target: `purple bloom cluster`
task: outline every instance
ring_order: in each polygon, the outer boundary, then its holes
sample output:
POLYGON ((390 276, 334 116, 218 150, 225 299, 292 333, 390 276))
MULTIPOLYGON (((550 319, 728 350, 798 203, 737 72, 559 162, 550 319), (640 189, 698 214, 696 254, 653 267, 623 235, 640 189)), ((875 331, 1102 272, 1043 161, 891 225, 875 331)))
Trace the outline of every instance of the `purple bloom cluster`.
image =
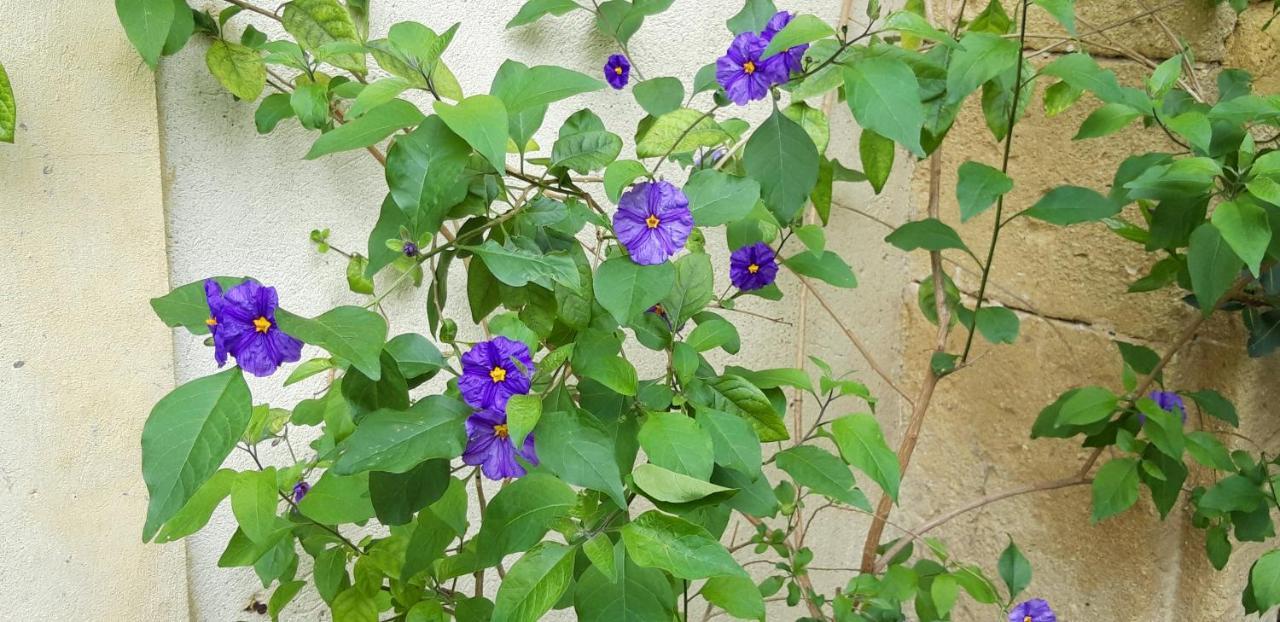
POLYGON ((1057 622, 1056 616, 1046 601, 1042 599, 1033 599, 1024 602, 1018 605, 1011 610, 1008 617, 1008 622, 1057 622))
POLYGON ((643 265, 661 264, 683 248, 692 230, 694 222, 687 197, 679 188, 666 181, 639 182, 621 196, 618 209, 613 218, 614 232, 635 263, 643 265))
MULTIPOLYGON (((1185 425, 1187 418, 1187 414, 1184 402, 1178 393, 1170 391, 1153 391, 1149 394, 1149 398, 1155 402, 1159 408, 1172 414, 1178 414, 1185 425)), ((1139 424, 1145 424, 1146 416, 1139 413, 1138 418, 1139 424)))
POLYGON ((603 70, 606 81, 610 86, 616 90, 620 90, 626 86, 629 80, 631 65, 627 57, 621 54, 616 54, 609 56, 604 66, 603 70))
POLYGON ((206 321, 213 336, 216 361, 221 368, 230 354, 241 368, 256 376, 270 376, 284 362, 300 361, 302 342, 278 329, 274 315, 278 302, 277 291, 249 279, 224 293, 216 281, 209 279, 205 281, 206 299, 211 315, 206 321))
POLYGON ((734 250, 730 258, 730 278, 733 285, 744 291, 758 290, 772 284, 775 280, 779 269, 774 250, 762 241, 734 250))
POLYGON ((293 501, 295 504, 301 502, 311 489, 311 487, 306 481, 298 481, 293 488, 293 501))
POLYGON ((736 36, 723 56, 717 60, 716 69, 717 81, 724 89, 730 100, 739 105, 764 98, 772 86, 788 82, 791 74, 801 70, 803 57, 808 45, 795 46, 765 59, 761 58, 773 37, 791 21, 793 14, 781 10, 774 15, 760 33, 746 32, 736 36))
MULTIPOLYGON (((466 420, 468 443, 463 456, 464 463, 480 467, 484 476, 494 480, 525 475, 525 470, 515 458, 517 451, 508 435, 506 405, 511 395, 528 393, 535 368, 528 347, 522 343, 499 335, 492 340, 476 343, 462 358, 462 376, 457 383, 465 401, 477 411, 466 420)), ((528 463, 536 465, 538 461, 534 448, 534 439, 531 433, 524 441, 519 454, 528 463)))

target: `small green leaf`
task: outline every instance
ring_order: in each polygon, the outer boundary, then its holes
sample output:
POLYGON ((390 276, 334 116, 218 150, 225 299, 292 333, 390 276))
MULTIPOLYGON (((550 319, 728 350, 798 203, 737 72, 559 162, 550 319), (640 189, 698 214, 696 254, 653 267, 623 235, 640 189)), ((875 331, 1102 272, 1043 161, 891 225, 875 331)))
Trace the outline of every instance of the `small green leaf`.
POLYGON ((736 35, 746 32, 761 32, 772 17, 776 14, 777 10, 773 0, 745 0, 743 9, 732 17, 728 19, 726 23, 730 31, 736 35))
POLYGON ((585 109, 570 116, 561 128, 552 151, 552 166, 568 168, 582 174, 604 168, 616 159, 623 146, 622 138, 608 131, 599 117, 589 110, 585 109))
POLYGON ((783 260, 783 264, 796 273, 800 275, 819 279, 833 286, 844 288, 852 288, 857 286, 856 276, 846 262, 837 254, 831 251, 825 251, 819 255, 808 251, 783 260))
POLYGON ((247 101, 255 101, 260 95, 266 85, 266 67, 261 55, 257 50, 238 44, 219 39, 212 43, 206 54, 206 65, 213 76, 237 98, 247 101))
POLYGON ((699 594, 710 603, 724 610, 737 618, 745 620, 764 620, 766 615, 765 603, 759 589, 750 578, 735 576, 718 576, 708 579, 703 585, 699 594))
POLYGON ((663 299, 672 289, 675 279, 675 268, 670 262, 654 265, 640 265, 625 257, 617 257, 607 260, 598 267, 593 280, 595 300, 620 324, 626 324, 663 299))
POLYGON ((660 117, 679 108, 684 98, 684 88, 679 79, 671 77, 659 77, 637 83, 632 90, 634 96, 638 104, 651 116, 660 117))
POLYGON ((831 431, 841 455, 845 461, 868 475, 896 502, 898 495, 901 474, 896 453, 889 448, 878 421, 870 414, 855 414, 837 419, 831 423, 831 431))
POLYGON ((652 510, 641 515, 621 528, 623 542, 630 557, 638 566, 662 569, 676 577, 688 580, 693 580, 719 576, 746 576, 745 572, 722 545, 703 528, 682 519, 652 510))
POLYGON ((465 247, 479 256, 497 279, 513 287, 520 287, 532 282, 543 280, 549 285, 551 280, 577 291, 581 284, 580 277, 576 266, 569 256, 562 254, 540 254, 511 245, 503 246, 492 240, 487 240, 481 247, 465 247))
POLYGON ((960 217, 962 223, 980 214, 993 205, 998 198, 1013 189, 1013 180, 997 169, 977 162, 967 161, 959 167, 956 193, 960 209, 960 217))
POLYGON ((760 59, 766 59, 783 51, 821 39, 835 36, 835 31, 827 22, 813 15, 802 14, 796 16, 780 31, 775 34, 762 54, 760 59))
POLYGON ((582 7, 572 0, 528 0, 519 11, 506 25, 508 29, 532 23, 547 15, 561 16, 582 7))
POLYGON ((998 572, 1008 588, 1011 599, 1015 599, 1030 583, 1032 576, 1032 568, 1030 563, 1011 538, 1009 544, 1002 553, 998 562, 998 572))
POLYGON ((970 32, 961 39, 959 51, 954 52, 947 68, 947 98, 949 103, 958 103, 984 83, 996 77, 1022 59, 1020 46, 1017 41, 991 33, 979 32, 970 32))
POLYGON ((984 338, 993 343, 1011 344, 1015 342, 1019 333, 1020 321, 1016 313, 1005 307, 984 306, 977 314, 977 328, 984 338))
POLYGON ((570 585, 573 577, 575 548, 551 542, 547 542, 528 552, 513 565, 500 585, 496 596, 492 622, 536 622, 554 606, 570 585))
POLYGON ((322 347, 335 356, 348 361, 370 379, 377 381, 381 376, 380 355, 386 339, 387 328, 385 320, 378 314, 363 308, 351 306, 341 306, 310 319, 297 316, 284 310, 277 310, 277 320, 282 331, 306 343, 322 347))
POLYGON ((1034 0, 1035 4, 1051 14, 1066 30, 1072 37, 1076 36, 1075 15, 1075 0, 1034 0))
POLYGON ((682 108, 667 113, 657 118, 652 125, 639 139, 636 145, 636 153, 639 158, 661 157, 669 154, 679 154, 692 152, 700 148, 714 147, 732 140, 732 136, 717 123, 712 116, 696 110, 682 108))
POLYGON ((1254 565, 1250 571, 1250 585, 1253 591, 1253 596, 1260 612, 1268 611, 1280 603, 1280 550, 1272 550, 1261 557, 1254 565))
POLYGON ((1239 418, 1235 406, 1228 400, 1215 390, 1204 390, 1186 393, 1187 396, 1192 398, 1203 411, 1210 416, 1216 418, 1229 424, 1233 427, 1239 427, 1239 418))
POLYGON ((1057 420, 1058 425, 1086 425, 1107 419, 1116 409, 1119 399, 1114 393, 1102 387, 1094 386, 1088 386, 1076 390, 1073 395, 1062 404, 1057 420))
POLYGON ((927 218, 922 220, 909 222, 901 226, 887 236, 885 241, 902 250, 909 251, 920 249, 931 251, 939 251, 947 249, 957 249, 969 252, 967 247, 953 228, 937 219, 933 218, 927 218))
POLYGON ((1267 211, 1261 205, 1245 200, 1220 202, 1214 209, 1211 222, 1237 256, 1243 260, 1245 264, 1255 276, 1261 275, 1260 268, 1272 239, 1272 229, 1268 221, 1267 211))
POLYGON ((270 467, 260 471, 248 471, 239 473, 231 489, 232 510, 241 529, 254 542, 267 543, 277 530, 280 520, 276 512, 281 499, 278 495, 276 470, 270 467))
POLYGON ((1220 298, 1230 290, 1245 263, 1235 253, 1216 226, 1212 223, 1203 223, 1191 234, 1187 255, 1192 290, 1196 297, 1197 303, 1203 315, 1208 316, 1214 311, 1220 298))
POLYGON ((452 105, 438 100, 434 105, 435 111, 451 130, 463 138, 499 172, 505 171, 505 164, 508 128, 508 113, 501 99, 490 95, 472 95, 452 105))
MULTIPOLYGON (((284 5, 281 21, 286 31, 293 36, 304 49, 315 52, 337 42, 360 43, 360 36, 348 11, 335 0, 293 0, 284 5)), ((367 71, 364 53, 331 54, 325 60, 335 66, 363 74, 367 71)))
POLYGON ((1127 510, 1137 501, 1139 490, 1138 462, 1131 458, 1116 458, 1103 465, 1096 474, 1092 487, 1093 508, 1092 521, 1096 523, 1127 510))
POLYGON ((17 122, 17 113, 16 102, 9 77, 3 65, 0 63, 0 142, 6 142, 12 144, 14 141, 17 122))
POLYGON ((868 129, 864 129, 859 138, 859 152, 864 172, 875 193, 879 194, 883 189, 892 170, 896 152, 894 141, 868 129))
POLYGON ((1030 208, 1023 212, 1025 216, 1064 226, 1086 222, 1091 222, 1114 216, 1120 212, 1122 205, 1088 188, 1073 186, 1060 186, 1048 192, 1030 208))
POLYGON ((713 438, 692 418, 678 413, 650 413, 640 429, 637 440, 652 464, 705 482, 710 476, 714 465, 713 438))
MULTIPOLYGON (((634 160, 616 160, 606 167, 604 175, 604 184, 609 200, 616 203, 619 199, 623 191, 637 179, 647 175, 647 170, 642 163, 634 160)), ((693 200, 690 196, 690 206, 692 210, 693 200)), ((689 189, 686 185, 685 192, 689 194, 689 189)))
POLYGON ((397 130, 419 124, 425 118, 416 106, 404 100, 394 99, 369 111, 363 116, 337 127, 318 138, 306 155, 305 159, 315 159, 328 154, 354 149, 369 147, 385 139, 397 130))
POLYGON ((472 410, 460 401, 444 396, 429 396, 419 401, 406 411, 379 410, 367 415, 342 447, 343 452, 332 468, 339 475, 348 475, 371 470, 402 474, 429 459, 450 459, 461 455, 466 442, 466 432, 463 422, 472 410))
POLYGON ((733 489, 720 486, 651 464, 643 464, 636 467, 631 474, 634 485, 647 496, 657 501, 671 503, 687 503, 721 493, 731 492, 733 489))
POLYGON ((848 467, 832 454, 821 448, 810 445, 801 445, 776 453, 776 462, 778 467, 787 473, 800 485, 834 500, 855 507, 870 511, 870 506, 863 494, 855 488, 854 478, 848 467))
POLYGON ((518 479, 501 489, 485 510, 479 533, 476 537, 480 562, 487 565, 498 561, 508 554, 525 551, 539 543, 551 528, 570 514, 577 497, 569 485, 549 474, 535 472, 518 479))
POLYGON ((170 29, 175 17, 175 4, 170 0, 115 0, 115 6, 117 14, 128 38, 149 67, 155 69, 169 35, 170 29))
POLYGON ((512 395, 508 402, 506 409, 507 421, 510 441, 514 447, 522 447, 529 433, 533 431, 542 415, 542 400, 535 395, 512 395))
MULTIPOLYGON (((700 226, 718 226, 743 219, 751 212, 760 197, 760 185, 755 179, 734 176, 715 170, 706 169, 697 171, 692 174, 683 189, 689 201, 689 207, 693 215, 695 223, 700 226)), ((645 171, 641 168, 641 175, 645 171)))
POLYGON ((544 413, 536 429, 538 456, 543 466, 565 482, 606 493, 618 507, 626 507, 620 471, 614 455, 614 441, 591 416, 576 411, 568 412, 553 411, 544 413))
POLYGON ((1073 140, 1080 140, 1105 136, 1116 132, 1124 128, 1141 115, 1139 111, 1135 110, 1127 105, 1119 103, 1109 103, 1096 110, 1085 119, 1073 140))
POLYGON ((757 387, 741 377, 727 374, 706 383, 718 400, 708 406, 734 414, 738 414, 750 420, 758 436, 763 443, 790 439, 790 435, 786 425, 763 392, 757 387))

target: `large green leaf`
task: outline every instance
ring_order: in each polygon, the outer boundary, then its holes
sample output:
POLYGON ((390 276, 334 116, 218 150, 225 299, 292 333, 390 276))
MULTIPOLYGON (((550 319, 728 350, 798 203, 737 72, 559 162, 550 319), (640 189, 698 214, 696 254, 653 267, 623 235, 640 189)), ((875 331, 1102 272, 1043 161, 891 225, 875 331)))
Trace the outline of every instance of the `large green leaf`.
POLYGON ((505 487, 495 496, 485 510, 480 531, 477 537, 479 560, 485 564, 495 563, 508 554, 525 551, 541 541, 548 531, 570 514, 577 498, 573 490, 564 482, 549 474, 536 472, 518 479, 505 487))
POLYGON ((1100 220, 1114 216, 1119 213, 1123 205, 1091 189, 1077 186, 1060 186, 1049 191, 1030 208, 1022 214, 1026 216, 1063 226, 1100 220))
POLYGON ((662 571, 652 568, 642 568, 626 557, 620 544, 608 553, 622 562, 616 564, 618 576, 612 580, 602 572, 599 565, 590 566, 580 576, 575 590, 574 607, 580 622, 648 622, 674 619, 676 600, 670 581, 662 571))
POLYGON ((947 70, 947 95, 949 103, 958 103, 984 83, 994 78, 1005 70, 1021 60, 1020 47, 1017 41, 990 33, 972 32, 967 34, 961 39, 959 49, 953 53, 947 70))
POLYGON ((16 102, 10 81, 4 66, 0 63, 0 142, 14 143, 17 120, 17 113, 16 102))
POLYGON ((403 473, 372 471, 369 476, 370 499, 378 519, 383 525, 407 525, 413 520, 414 514, 441 498, 451 481, 449 459, 430 459, 403 473))
POLYGON ((619 507, 626 507, 621 476, 615 455, 614 442, 608 433, 588 415, 578 412, 553 411, 543 414, 536 429, 538 456, 543 466, 567 483, 603 492, 619 507))
POLYGON ((717 146, 732 140, 732 136, 727 132, 710 116, 696 110, 684 108, 661 115, 639 139, 636 146, 637 156, 643 158, 658 157, 670 154, 688 153, 700 148, 717 146))
POLYGON ((806 252, 798 254, 783 260, 783 264, 796 273, 800 275, 819 279, 833 286, 844 288, 852 288, 857 286, 857 279, 850 266, 835 252, 825 250, 820 253, 806 252))
POLYGON ((959 167, 956 193, 960 209, 960 217, 962 223, 981 213, 993 205, 998 198, 1012 190, 1014 181, 1000 171, 987 165, 972 161, 967 161, 959 167))
POLYGON ((1261 557, 1254 565, 1250 571, 1250 585, 1259 611, 1265 612, 1280 604, 1280 550, 1272 550, 1261 557))
POLYGON ((470 177, 464 174, 471 152, 470 146, 452 131, 436 116, 430 116, 411 132, 397 138, 387 154, 385 176, 392 198, 408 220, 416 225, 410 229, 425 233, 437 231, 449 209, 466 199, 470 177))
POLYGON ((744 148, 743 166, 749 176, 759 182, 762 199, 780 223, 787 223, 794 219, 817 183, 820 156, 814 143, 804 128, 776 109, 773 114, 756 129, 744 148))
POLYGON ((170 0, 115 0, 115 6, 118 16, 127 36, 149 67, 155 69, 169 34, 170 28, 175 18, 175 4, 170 0))
POLYGON ((1058 425, 1088 425, 1108 418, 1116 410, 1118 399, 1116 395, 1109 390, 1099 386, 1088 386, 1076 390, 1062 405, 1059 411, 1057 419, 1058 425))
POLYGON ((617 257, 606 260, 598 267, 593 280, 595 300, 621 324, 626 324, 663 299, 672 289, 675 279, 675 268, 670 262, 654 265, 640 265, 625 257, 617 257))
MULTIPOLYGON (((303 48, 315 52, 328 45, 341 42, 360 44, 360 37, 348 11, 336 0, 293 0, 285 5, 281 20, 286 31, 294 37, 303 48)), ((361 73, 366 72, 366 61, 363 53, 328 54, 324 60, 338 67, 361 73)))
POLYGON ((730 493, 733 489, 721 486, 652 464, 641 464, 632 471, 633 485, 654 501, 670 503, 688 503, 723 493, 730 493))
POLYGON ((645 513, 623 527, 621 531, 626 550, 635 563, 642 567, 659 568, 678 578, 693 580, 717 576, 745 576, 745 572, 722 545, 703 528, 682 519, 653 510, 645 513))
POLYGON ((809 445, 800 445, 776 454, 776 462, 779 468, 786 472, 800 485, 833 500, 870 511, 870 507, 864 495, 856 489, 853 476, 848 467, 835 456, 820 447, 809 445))
POLYGON ((844 68, 844 76, 849 105, 858 124, 902 145, 918 156, 924 157, 925 153, 920 141, 920 132, 925 120, 924 109, 920 101, 918 80, 910 67, 903 62, 887 56, 851 63, 844 68))
POLYGON ((700 226, 717 226, 740 220, 750 214, 760 197, 760 184, 754 179, 729 175, 715 170, 706 169, 693 172, 683 189, 689 201, 689 206, 696 224, 700 226))
POLYGON ((424 115, 416 106, 402 99, 394 99, 369 111, 364 115, 340 126, 322 135, 312 146, 305 159, 314 159, 331 153, 368 147, 385 139, 397 130, 417 125, 424 120, 424 115))
POLYGON ((343 445, 343 452, 332 469, 340 476, 371 470, 402 474, 428 459, 450 459, 461 455, 466 442, 465 420, 472 410, 460 401, 440 394, 420 400, 406 411, 380 410, 367 415, 343 445))
POLYGON ((1092 487, 1093 507, 1092 519, 1095 523, 1125 511, 1137 501, 1139 490, 1138 462, 1132 458, 1116 458, 1103 465, 1096 474, 1092 487))
POLYGON ((893 499, 897 501, 901 474, 897 456, 889 447, 885 440, 882 429, 876 419, 868 414, 854 414, 834 420, 830 428, 839 450, 845 461, 867 474, 893 499))
POLYGON ((622 138, 606 130, 604 124, 597 115, 588 109, 584 109, 569 117, 561 128, 552 151, 552 166, 569 168, 581 174, 602 169, 617 158, 623 146, 622 138))
POLYGON ((762 462, 762 455, 760 443, 750 423, 741 417, 709 408, 697 408, 697 423, 711 437, 714 454, 714 461, 718 464, 751 475, 759 475, 762 462))
POLYGON ((243 472, 238 474, 230 492, 233 513, 242 531, 254 542, 265 542, 274 536, 281 522, 277 514, 280 499, 277 487, 277 474, 275 468, 269 467, 264 470, 243 472))
POLYGON ((375 512, 371 502, 369 486, 369 474, 364 472, 348 477, 340 476, 332 471, 327 471, 311 489, 298 505, 299 510, 304 516, 321 523, 331 525, 362 522, 374 516, 375 512))
POLYGON ((386 339, 387 327, 385 320, 379 315, 364 308, 342 305, 313 318, 304 318, 282 310, 277 310, 277 319, 280 329, 303 342, 321 347, 335 356, 350 362, 353 366, 370 379, 375 381, 381 378, 380 354, 386 339))
POLYGON ((649 414, 639 432, 639 442, 651 462, 667 469, 701 480, 706 480, 710 477, 714 463, 713 444, 710 435, 693 419, 682 414, 667 412, 657 412, 649 414))
POLYGON ((905 223, 886 236, 885 241, 905 251, 921 249, 929 251, 939 251, 947 249, 956 249, 968 252, 967 247, 954 229, 936 218, 926 218, 921 220, 905 223))
POLYGON ((547 542, 526 554, 512 566, 499 587, 495 600, 492 622, 536 622, 553 607, 569 587, 573 577, 575 548, 551 542, 547 542))
POLYGON ((495 277, 504 283, 513 287, 521 287, 532 281, 544 281, 548 286, 553 280, 577 291, 580 286, 580 276, 576 266, 569 256, 561 254, 542 254, 511 245, 501 245, 492 240, 487 240, 481 247, 466 247, 481 258, 495 277))
POLYGON ((1213 313, 1220 298, 1230 290, 1233 283, 1239 275, 1244 263, 1236 254, 1215 225, 1211 223, 1203 223, 1191 234, 1187 257, 1192 289, 1202 313, 1207 316, 1213 313))
POLYGON ((243 45, 218 39, 211 44, 206 54, 206 65, 213 76, 235 96, 246 101, 254 101, 259 97, 266 85, 266 68, 263 58, 258 51, 243 45))
POLYGON ((757 435, 762 442, 769 442, 787 440, 790 436, 785 423, 761 390, 744 379, 738 376, 727 374, 721 377, 707 381, 707 385, 713 392, 719 403, 707 404, 712 407, 745 417, 751 421, 757 435))
POLYGON ((183 384, 160 400, 153 408, 144 426, 142 436, 142 471, 149 495, 147 518, 143 530, 143 542, 151 540, 161 526, 181 510, 196 492, 218 469, 233 449, 247 427, 252 414, 251 394, 239 368, 233 368, 183 384))
POLYGON ((453 131, 464 139, 498 171, 505 171, 505 157, 508 138, 508 113, 501 99, 490 95, 473 95, 453 104, 437 101, 434 105, 435 111, 453 131))
POLYGON ((1212 219, 1213 225, 1237 256, 1242 259, 1255 276, 1261 274, 1260 266, 1272 241, 1272 229, 1269 223, 1266 209, 1256 203, 1246 200, 1222 202, 1214 208, 1212 219))
POLYGON ((207 524, 215 510, 230 493, 232 485, 237 481, 238 473, 228 469, 220 469, 202 485, 196 491, 182 508, 167 521, 156 534, 153 542, 164 543, 175 541, 197 532, 207 524))

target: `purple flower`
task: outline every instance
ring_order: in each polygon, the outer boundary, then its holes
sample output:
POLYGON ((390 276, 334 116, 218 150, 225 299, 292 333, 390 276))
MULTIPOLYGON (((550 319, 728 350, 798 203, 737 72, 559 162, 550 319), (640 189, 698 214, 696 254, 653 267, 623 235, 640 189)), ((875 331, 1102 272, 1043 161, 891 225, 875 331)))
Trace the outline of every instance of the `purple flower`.
POLYGON ((414 242, 410 241, 406 241, 403 246, 402 250, 403 254, 407 257, 416 257, 419 251, 418 246, 414 242))
POLYGON ((693 169, 697 170, 713 168, 727 153, 726 148, 706 148, 696 153, 693 157, 693 169))
POLYGON ((223 307, 225 305, 222 287, 214 279, 206 279, 204 286, 207 302, 210 312, 210 317, 205 320, 213 339, 215 351, 215 360, 220 368, 225 365, 227 354, 226 342, 223 331, 219 329, 222 321, 223 307))
POLYGON ((687 197, 679 188, 666 181, 638 183, 621 196, 618 209, 613 218, 614 232, 635 263, 645 265, 661 264, 684 247, 694 224, 687 197))
POLYGON ((775 281, 778 270, 775 251, 762 241, 734 250, 730 259, 730 278, 733 285, 744 291, 758 290, 771 284, 775 281))
POLYGON ((298 481, 293 488, 293 501, 295 504, 301 502, 309 491, 311 487, 306 481, 298 481))
MULTIPOLYGON (((802 71, 803 67, 803 58, 809 44, 803 44, 789 48, 770 57, 763 62, 767 65, 779 65, 766 71, 771 75, 780 76, 779 83, 787 82, 791 73, 802 71)), ((774 36, 788 25, 793 18, 793 14, 786 11, 779 11, 770 19, 765 28, 761 33, 761 37, 767 42, 771 42, 774 36)))
POLYGON ((743 105, 751 101, 764 98, 772 85, 786 81, 785 63, 767 63, 761 61, 761 55, 768 44, 767 40, 754 33, 747 32, 736 36, 725 55, 719 58, 716 65, 716 75, 718 83, 723 87, 730 100, 739 105, 743 105))
POLYGON ((510 395, 528 393, 534 368, 529 349, 526 345, 503 336, 498 336, 491 340, 479 342, 462 356, 462 375, 457 383, 465 401, 474 408, 504 410, 510 395))
POLYGON ((1024 602, 1018 605, 1011 610, 1008 618, 1008 622, 1057 622, 1056 616, 1046 601, 1042 599, 1033 599, 1024 602))
MULTIPOLYGON (((1187 415, 1184 403, 1180 395, 1175 392, 1167 391, 1153 391, 1148 395, 1157 405, 1161 409, 1172 414, 1178 414, 1185 425, 1188 416, 1187 415)), ((1140 424, 1145 424, 1146 416, 1139 413, 1138 419, 1140 424)))
POLYGON ((256 376, 270 376, 284 362, 300 361, 302 343, 279 329, 273 313, 279 304, 275 288, 265 286, 248 279, 221 295, 216 282, 205 281, 206 295, 211 311, 210 325, 214 334, 215 358, 220 366, 225 363, 226 354, 233 355, 241 368, 256 376))
POLYGON ((627 57, 621 54, 615 54, 610 56, 604 66, 604 76, 609 85, 616 90, 620 90, 626 86, 629 80, 629 76, 631 65, 627 57))
MULTIPOLYGON (((469 465, 479 465, 485 477, 495 480, 522 476, 527 472, 516 459, 517 451, 509 437, 506 414, 501 411, 490 409, 476 411, 465 422, 468 438, 468 443, 463 455, 463 462, 469 465)), ((535 452, 533 434, 529 434, 525 439, 518 455, 528 463, 536 466, 539 462, 535 452)))

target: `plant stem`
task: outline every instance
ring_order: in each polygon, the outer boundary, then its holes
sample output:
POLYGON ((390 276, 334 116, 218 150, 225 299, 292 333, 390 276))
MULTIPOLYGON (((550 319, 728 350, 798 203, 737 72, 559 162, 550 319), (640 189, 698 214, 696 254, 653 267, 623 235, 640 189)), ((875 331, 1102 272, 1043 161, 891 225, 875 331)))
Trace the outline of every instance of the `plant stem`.
POLYGON ((276 21, 281 21, 281 19, 276 13, 249 3, 244 0, 223 0, 228 3, 249 11, 254 12, 272 19, 276 21))

